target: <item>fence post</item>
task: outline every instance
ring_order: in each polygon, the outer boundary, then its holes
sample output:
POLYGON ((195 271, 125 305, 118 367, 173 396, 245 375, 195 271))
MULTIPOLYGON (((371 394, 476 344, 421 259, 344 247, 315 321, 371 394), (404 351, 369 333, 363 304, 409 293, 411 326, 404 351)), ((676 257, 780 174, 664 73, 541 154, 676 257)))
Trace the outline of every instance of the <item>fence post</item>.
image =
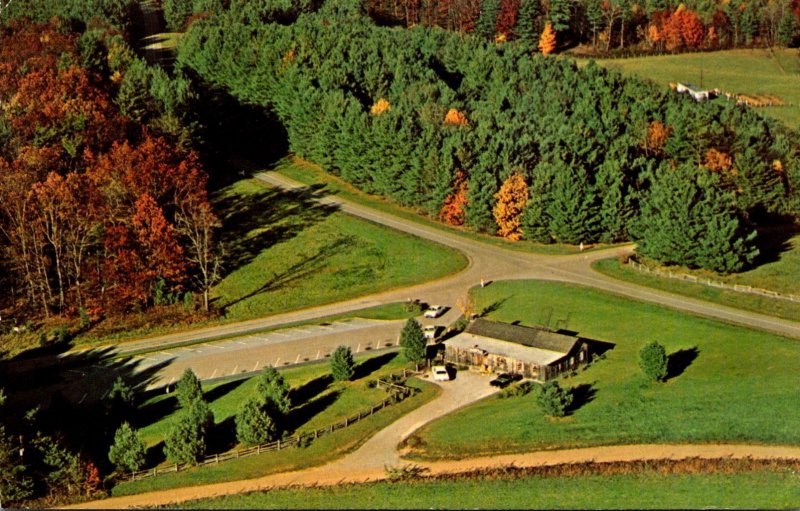
POLYGON ((318 437, 318 431, 316 428, 314 431, 314 438, 317 439, 318 437))
POLYGON ((219 454, 215 454, 215 463, 218 464, 219 462, 219 454))
POLYGON ((177 462, 175 465, 175 472, 177 473, 179 470, 179 466, 177 462))
POLYGON ((136 473, 134 470, 131 475, 131 481, 135 481, 136 473))
POLYGON ((346 417, 344 422, 345 426, 345 428, 348 427, 348 418, 346 417))
POLYGON ((279 438, 277 441, 277 450, 281 450, 281 442, 279 438))
POLYGON ((156 476, 158 475, 157 467, 154 467, 154 470, 153 475, 156 476))

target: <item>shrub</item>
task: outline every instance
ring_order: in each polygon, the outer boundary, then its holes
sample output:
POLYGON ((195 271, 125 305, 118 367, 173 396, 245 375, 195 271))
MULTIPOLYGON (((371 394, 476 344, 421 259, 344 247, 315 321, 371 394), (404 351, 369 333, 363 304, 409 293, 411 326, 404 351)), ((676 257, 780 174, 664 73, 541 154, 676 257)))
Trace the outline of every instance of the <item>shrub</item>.
POLYGON ((657 342, 653 341, 642 348, 640 352, 640 357, 639 364, 646 376, 653 381, 664 381, 667 376, 667 355, 664 347, 657 342))
POLYGON ((260 401, 256 399, 247 400, 237 414, 235 419, 237 439, 240 443, 247 445, 258 445, 273 441, 278 438, 279 431, 276 423, 260 401))
POLYGON ((427 351, 426 350, 427 343, 420 323, 413 318, 409 318, 400 334, 400 344, 402 348, 403 355, 408 361, 416 364, 418 369, 419 364, 425 359, 427 351))
POLYGON ((542 410, 548 415, 554 417, 561 417, 565 416, 568 408, 572 402, 572 394, 560 386, 557 381, 551 381, 544 384, 541 388, 537 397, 537 401, 542 410))

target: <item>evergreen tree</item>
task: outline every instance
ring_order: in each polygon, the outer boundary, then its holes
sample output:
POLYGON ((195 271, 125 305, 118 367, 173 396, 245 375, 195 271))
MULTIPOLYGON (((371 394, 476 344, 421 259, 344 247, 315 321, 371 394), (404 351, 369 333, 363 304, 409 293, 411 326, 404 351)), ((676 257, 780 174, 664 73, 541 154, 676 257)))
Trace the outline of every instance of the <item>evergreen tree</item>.
POLYGON ((542 385, 537 395, 537 402, 544 413, 552 417, 562 417, 566 415, 568 409, 572 402, 573 398, 572 393, 562 388, 557 381, 551 380, 542 385))
POLYGON ((643 202, 634 236, 638 244, 637 251, 643 255, 660 261, 665 264, 676 264, 704 268, 723 273, 739 271, 752 263, 759 252, 754 245, 755 230, 744 225, 735 208, 732 194, 717 189, 717 176, 697 174, 704 171, 690 165, 684 165, 675 169, 661 168, 653 182, 649 193, 643 202))
POLYGON ((400 345, 402 349, 403 355, 408 361, 414 363, 418 371, 419 364, 425 360, 427 352, 427 341, 424 336, 424 333, 420 324, 415 318, 409 318, 403 328, 400 335, 400 345))
POLYGON ((331 356, 331 373, 335 381, 347 381, 351 379, 355 372, 355 365, 352 352, 349 346, 338 346, 331 356))
POLYGON ((200 383, 198 379, 191 368, 186 368, 178 382, 177 382, 175 391, 176 393, 177 399, 181 408, 188 409, 192 403, 198 400, 202 400, 203 395, 200 383))
POLYGON ((250 399, 244 403, 237 414, 235 419, 237 439, 240 443, 247 445, 257 445, 267 443, 273 441, 279 437, 279 429, 267 410, 258 399, 250 399))
POLYGON ((792 47, 800 35, 800 25, 796 14, 790 9, 788 9, 782 16, 778 25, 777 38, 780 44, 785 47, 792 47))
POLYGON ((205 401, 201 399, 194 399, 187 408, 181 411, 176 422, 165 438, 164 454, 171 463, 197 463, 205 454, 207 437, 214 423, 214 416, 205 401))
POLYGON ((116 466, 118 470, 137 471, 145 464, 146 455, 144 443, 139 439, 137 432, 132 428, 128 422, 124 422, 116 431, 114 437, 114 442, 109 450, 108 459, 116 466))
POLYGON ((654 341, 643 347, 640 353, 639 364, 647 378, 654 381, 664 381, 668 373, 668 359, 664 346, 654 341))
POLYGON ((549 8, 547 15, 548 20, 552 23, 552 29, 557 32, 562 32, 568 30, 570 26, 570 20, 572 15, 571 11, 572 7, 572 0, 550 0, 549 8))
POLYGON ((21 462, 18 450, 19 446, 15 445, 10 436, 6 434, 4 427, 0 424, 0 508, 12 506, 14 502, 20 501, 31 495, 33 490, 33 484, 31 479, 27 474, 26 466, 21 462))
POLYGON ((123 380, 121 376, 118 376, 113 383, 112 387, 105 398, 106 413, 116 425, 121 421, 130 419, 136 407, 135 402, 135 395, 133 389, 123 380))
POLYGON ((287 414, 291 408, 290 391, 290 387, 285 381, 282 375, 272 366, 268 366, 261 371, 257 379, 257 393, 261 402, 269 408, 273 408, 278 412, 283 415, 287 414))
POLYGON ((518 37, 518 41, 529 51, 537 46, 540 32, 538 20, 541 15, 541 0, 522 0, 519 13, 516 30, 518 37))
POLYGON ((495 35, 496 20, 500 9, 500 0, 483 0, 482 3, 480 15, 477 22, 476 33, 486 40, 493 40, 495 35))

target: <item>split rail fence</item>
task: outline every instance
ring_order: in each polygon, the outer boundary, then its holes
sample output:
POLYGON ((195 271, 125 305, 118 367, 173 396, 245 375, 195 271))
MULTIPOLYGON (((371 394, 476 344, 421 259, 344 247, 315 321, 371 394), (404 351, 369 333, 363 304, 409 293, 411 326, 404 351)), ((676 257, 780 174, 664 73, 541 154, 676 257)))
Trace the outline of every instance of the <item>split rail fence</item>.
POLYGON ((631 259, 627 263, 630 268, 662 277, 686 281, 717 288, 722 288, 744 293, 759 295, 767 297, 791 301, 800 303, 800 295, 784 294, 769 290, 750 286, 735 284, 728 284, 707 278, 701 278, 696 276, 665 270, 651 268, 635 261, 631 259))
POLYGON ((401 402, 419 390, 402 384, 406 378, 423 373, 404 369, 400 372, 394 373, 374 381, 376 388, 384 388, 390 393, 390 397, 375 405, 343 420, 323 428, 293 436, 289 438, 241 449, 236 449, 223 453, 206 456, 195 464, 177 464, 160 468, 156 467, 149 469, 127 473, 119 477, 119 481, 132 481, 178 472, 188 467, 209 465, 268 452, 277 451, 291 447, 306 446, 320 437, 348 427, 360 421, 393 404, 401 402))

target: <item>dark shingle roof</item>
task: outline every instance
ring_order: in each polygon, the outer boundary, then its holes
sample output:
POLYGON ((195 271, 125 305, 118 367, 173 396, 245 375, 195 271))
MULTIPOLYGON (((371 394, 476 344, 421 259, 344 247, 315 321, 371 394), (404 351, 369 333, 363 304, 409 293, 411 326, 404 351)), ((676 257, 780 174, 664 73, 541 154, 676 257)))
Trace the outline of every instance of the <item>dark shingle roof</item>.
POLYGON ((578 341, 578 338, 554 332, 541 327, 528 327, 496 322, 480 319, 476 319, 469 324, 465 331, 475 335, 497 339, 533 347, 566 354, 570 352, 578 341))

